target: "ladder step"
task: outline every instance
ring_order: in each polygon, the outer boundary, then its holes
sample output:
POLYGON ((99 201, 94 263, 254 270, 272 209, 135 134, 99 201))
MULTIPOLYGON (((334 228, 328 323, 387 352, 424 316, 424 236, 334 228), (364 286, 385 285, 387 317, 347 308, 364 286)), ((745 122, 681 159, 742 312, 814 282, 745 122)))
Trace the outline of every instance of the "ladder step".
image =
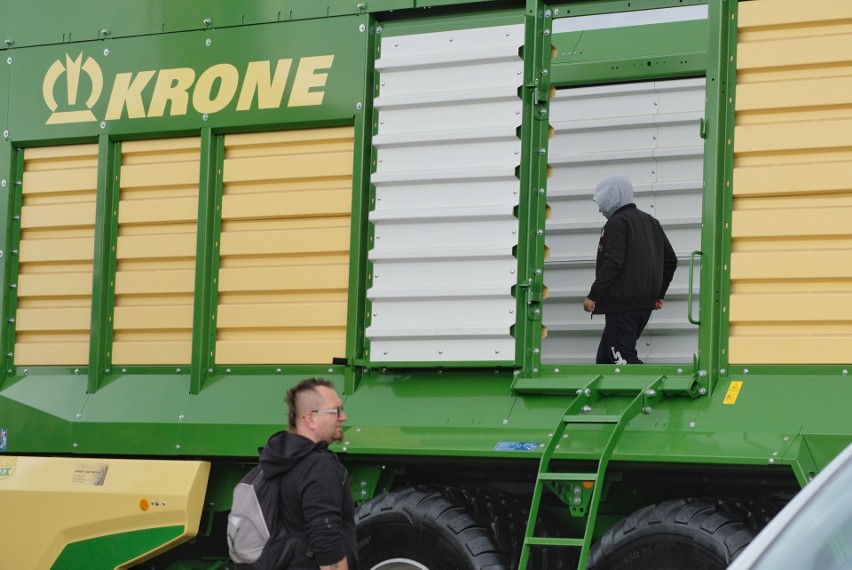
POLYGON ((581 547, 584 545, 584 539, 559 538, 543 537, 530 537, 525 540, 525 544, 532 546, 558 546, 581 547))
POLYGON ((564 423, 585 423, 608 424, 617 424, 622 418, 622 416, 614 415, 566 415, 562 418, 564 423))
POLYGON ((538 477, 539 480, 550 481, 597 481, 598 477, 596 473, 582 472, 548 472, 546 473, 540 473, 538 477))

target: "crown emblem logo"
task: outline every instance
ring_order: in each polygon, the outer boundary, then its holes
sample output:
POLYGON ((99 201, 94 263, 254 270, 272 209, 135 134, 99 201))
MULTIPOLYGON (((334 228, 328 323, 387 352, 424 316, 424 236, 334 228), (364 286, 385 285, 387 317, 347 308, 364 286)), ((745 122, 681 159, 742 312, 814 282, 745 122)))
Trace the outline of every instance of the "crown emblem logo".
POLYGON ((58 58, 49 68, 44 78, 43 85, 43 99, 52 113, 45 124, 65 124, 98 121, 91 110, 98 100, 103 89, 103 75, 99 65, 92 57, 83 58, 82 52, 74 59, 66 53, 64 62, 58 58), (63 103, 62 108, 57 101, 57 84, 64 74, 66 91, 60 99, 63 103), (79 98, 82 82, 89 90, 89 96, 84 102, 79 98), (88 85, 80 80, 84 74, 88 79, 88 85))

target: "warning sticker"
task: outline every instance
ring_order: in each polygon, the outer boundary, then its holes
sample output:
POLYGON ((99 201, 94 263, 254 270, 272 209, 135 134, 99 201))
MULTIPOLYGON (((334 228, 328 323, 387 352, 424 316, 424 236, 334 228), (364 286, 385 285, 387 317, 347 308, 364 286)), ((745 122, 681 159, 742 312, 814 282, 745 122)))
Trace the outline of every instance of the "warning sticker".
POLYGON ((542 443, 534 442, 498 442, 493 449, 495 451, 518 451, 522 452, 527 451, 533 451, 540 447, 542 443))
POLYGON ((75 467, 72 479, 72 483, 76 483, 97 486, 103 486, 106 478, 109 465, 108 463, 88 463, 86 464, 79 464, 75 467))
POLYGON ((743 381, 731 381, 731 382, 724 398, 723 404, 727 405, 731 405, 735 404, 737 399, 740 392, 743 381))
POLYGON ((5 452, 7 449, 7 428, 0 428, 0 452, 5 452))

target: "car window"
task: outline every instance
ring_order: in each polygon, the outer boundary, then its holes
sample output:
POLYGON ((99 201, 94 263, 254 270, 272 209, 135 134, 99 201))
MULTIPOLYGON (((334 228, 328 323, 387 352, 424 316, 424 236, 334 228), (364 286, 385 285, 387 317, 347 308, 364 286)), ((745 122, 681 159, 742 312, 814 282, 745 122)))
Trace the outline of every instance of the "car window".
POLYGON ((852 570, 852 462, 848 462, 835 475, 790 522, 751 569, 756 570, 775 570, 786 568, 801 570, 852 570))

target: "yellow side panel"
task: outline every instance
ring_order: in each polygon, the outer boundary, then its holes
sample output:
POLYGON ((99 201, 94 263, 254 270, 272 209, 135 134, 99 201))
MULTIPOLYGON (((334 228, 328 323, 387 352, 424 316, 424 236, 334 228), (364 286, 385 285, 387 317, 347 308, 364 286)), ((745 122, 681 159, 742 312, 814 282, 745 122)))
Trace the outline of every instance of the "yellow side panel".
POLYGON ((832 364, 852 361, 852 234, 849 230, 852 201, 852 104, 847 94, 852 90, 852 3, 847 0, 824 0, 813 4, 787 0, 754 0, 739 4, 733 194, 729 361, 733 364, 832 364))
POLYGON ((87 144, 25 149, 22 190, 21 239, 19 249, 20 271, 17 290, 18 300, 14 361, 17 365, 86 365, 89 359, 89 337, 93 270, 95 214, 98 150, 97 145, 87 144))
POLYGON ((194 294, 198 196, 200 169, 200 138, 183 138, 123 143, 118 214, 117 262, 114 331, 112 358, 113 364, 189 364, 191 357, 192 321, 194 294))
POLYGON ((330 363, 334 357, 345 357, 351 201, 354 149, 354 130, 350 127, 281 132, 231 135, 225 138, 224 183, 216 351, 216 361, 223 364, 265 364, 330 363))
POLYGON ((184 527, 184 534, 169 544, 134 561, 138 563, 197 535, 210 468, 208 462, 0 456, 0 534, 3 538, 2 568, 49 568, 66 546, 71 543, 118 533, 179 525, 184 527))

